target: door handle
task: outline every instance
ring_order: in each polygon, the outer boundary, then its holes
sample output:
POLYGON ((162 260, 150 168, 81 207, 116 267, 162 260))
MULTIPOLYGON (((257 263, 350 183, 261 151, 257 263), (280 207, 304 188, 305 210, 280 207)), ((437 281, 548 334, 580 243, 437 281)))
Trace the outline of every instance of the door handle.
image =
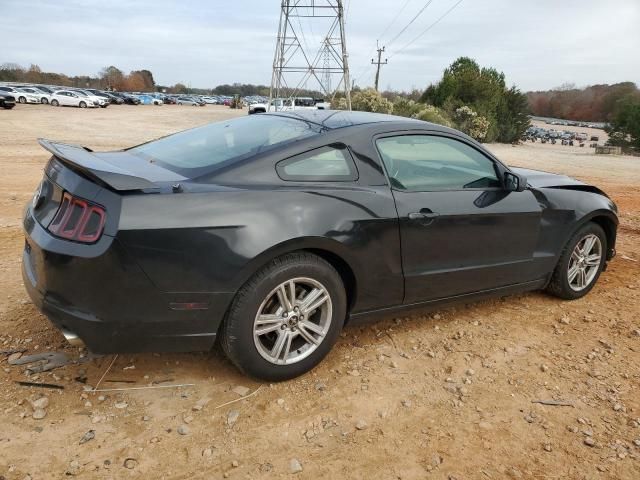
POLYGON ((439 216, 439 215, 440 214, 429 211, 429 212, 422 211, 420 212, 413 212, 408 214, 408 218, 411 220, 422 220, 427 219, 432 221, 439 216))

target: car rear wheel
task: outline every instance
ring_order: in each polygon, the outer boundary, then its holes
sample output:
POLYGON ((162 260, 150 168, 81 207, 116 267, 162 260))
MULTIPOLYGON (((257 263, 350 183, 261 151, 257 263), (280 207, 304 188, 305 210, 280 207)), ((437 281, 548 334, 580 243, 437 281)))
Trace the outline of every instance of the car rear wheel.
POLYGON ((79 103, 79 107, 82 108, 86 108, 87 106, 86 102, 82 101, 79 103))
POLYGON ((547 288, 548 292, 561 298, 571 300, 583 297, 591 290, 597 281, 606 263, 607 241, 606 234, 600 226, 594 223, 588 223, 575 232, 564 249, 547 288))
POLYGON ((59 102, 58 101, 54 99, 54 100, 51 101, 51 105, 55 107, 59 106, 59 102))
POLYGON ((221 345, 228 358, 245 374, 267 381, 282 381, 298 376, 312 369, 326 356, 336 341, 343 325, 346 313, 346 296, 341 277, 331 265, 317 256, 307 253, 292 253, 276 259, 256 273, 239 291, 221 328, 221 345))
POLYGON ((20 103, 25 104, 26 102, 26 98, 24 96, 20 96, 18 100, 19 102, 20 103))
POLYGON ((48 104, 48 102, 47 98, 43 98, 45 97, 41 98, 41 103, 44 104, 48 104))

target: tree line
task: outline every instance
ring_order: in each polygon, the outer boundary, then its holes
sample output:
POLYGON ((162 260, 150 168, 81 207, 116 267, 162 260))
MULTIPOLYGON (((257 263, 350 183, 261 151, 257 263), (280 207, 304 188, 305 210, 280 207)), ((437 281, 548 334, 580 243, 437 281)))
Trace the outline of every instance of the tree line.
POLYGON ((69 76, 61 73, 45 72, 36 64, 31 64, 27 69, 15 63, 0 64, 0 81, 8 82, 41 84, 81 88, 111 89, 121 91, 132 91, 149 92, 158 90, 151 71, 145 69, 132 71, 126 74, 114 66, 105 67, 97 76, 82 75, 78 76, 69 76))
POLYGON ((546 91, 527 92, 527 96, 532 113, 538 116, 558 118, 581 121, 600 122, 611 122, 625 105, 640 101, 640 91, 634 82, 623 82, 611 85, 604 84, 588 86, 584 88, 577 88, 573 85, 564 85, 558 88, 546 91))
MULTIPOLYGON (((192 88, 180 82, 170 86, 156 85, 152 72, 146 69, 131 71, 127 74, 115 66, 104 67, 96 76, 83 75, 79 76, 69 76, 64 74, 49 72, 43 72, 38 65, 33 64, 26 68, 14 63, 0 64, 0 81, 8 82, 41 84, 81 88, 91 88, 120 91, 145 92, 152 92, 156 91, 180 94, 207 94, 248 96, 253 95, 268 96, 270 87, 265 85, 260 85, 236 83, 219 85, 213 88, 192 88)), ((317 98, 323 97, 321 93, 315 90, 303 89, 297 91, 296 95, 317 98)))
MULTIPOLYGON (((509 143, 518 141, 529 126, 529 115, 585 121, 607 122, 611 143, 623 146, 627 151, 640 152, 640 91, 634 82, 625 82, 612 85, 595 85, 580 89, 567 85, 554 90, 523 93, 515 87, 507 87, 504 74, 491 67, 481 67, 472 58, 460 57, 444 70, 442 78, 425 89, 408 92, 386 91, 381 94, 374 90, 355 87, 352 92, 352 105, 354 109, 381 112, 416 118, 457 128, 480 141, 509 143)), ((170 86, 156 85, 152 72, 146 69, 136 70, 126 73, 114 66, 105 67, 95 76, 74 76, 42 71, 38 65, 33 64, 26 68, 13 63, 0 64, 0 81, 48 84, 73 87, 109 89, 120 91, 159 91, 182 94, 258 95, 269 96, 269 86, 237 83, 219 85, 211 89, 191 88, 181 83, 170 86)), ((299 90, 296 95, 322 98, 321 93, 313 90, 299 90)), ((338 95, 335 103, 338 108, 345 108, 346 102, 338 95)))

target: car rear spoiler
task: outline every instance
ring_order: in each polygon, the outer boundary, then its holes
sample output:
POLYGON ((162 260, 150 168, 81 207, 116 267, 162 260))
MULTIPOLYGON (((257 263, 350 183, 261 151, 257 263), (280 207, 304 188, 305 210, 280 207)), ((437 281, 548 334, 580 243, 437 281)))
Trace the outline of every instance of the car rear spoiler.
POLYGON ((119 191, 142 190, 158 190, 159 186, 149 180, 133 175, 129 172, 99 158, 88 150, 80 146, 66 144, 39 138, 38 141, 41 146, 52 154, 61 161, 106 184, 112 188, 119 191))

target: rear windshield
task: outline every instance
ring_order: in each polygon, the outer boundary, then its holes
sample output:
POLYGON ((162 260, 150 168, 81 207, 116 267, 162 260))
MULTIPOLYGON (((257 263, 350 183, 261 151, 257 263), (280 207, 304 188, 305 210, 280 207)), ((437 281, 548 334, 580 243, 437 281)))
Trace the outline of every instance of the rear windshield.
POLYGON ((186 177, 194 177, 272 149, 300 139, 320 134, 324 128, 313 123, 285 117, 259 114, 210 124, 182 132, 131 148, 128 152, 159 164, 186 177))

